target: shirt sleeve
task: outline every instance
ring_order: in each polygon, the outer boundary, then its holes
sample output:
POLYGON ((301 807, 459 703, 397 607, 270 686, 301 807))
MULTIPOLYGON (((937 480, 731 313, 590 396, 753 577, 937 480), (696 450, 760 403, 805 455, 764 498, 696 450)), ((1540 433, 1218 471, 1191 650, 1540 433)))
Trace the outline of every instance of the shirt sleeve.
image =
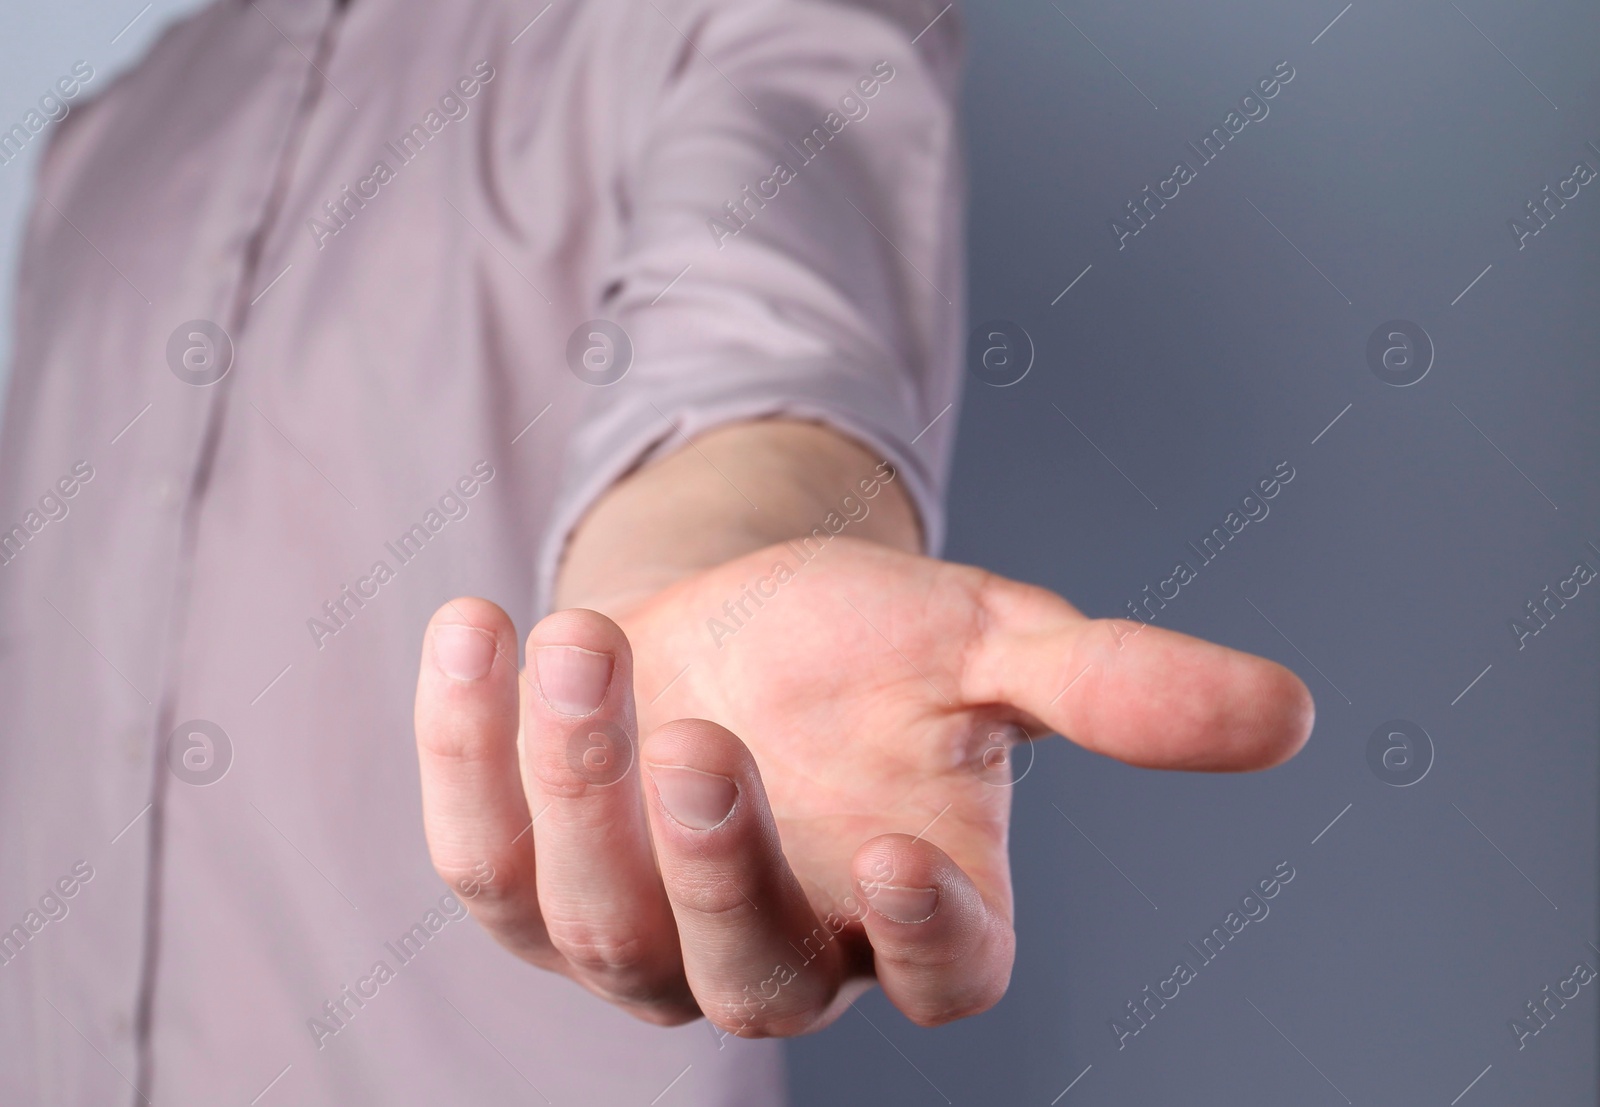
POLYGON ((596 329, 592 354, 596 374, 564 462, 561 486, 538 559, 539 610, 547 610, 567 537, 597 497, 634 468, 718 425, 770 416, 815 420, 840 429, 892 464, 919 513, 928 553, 943 546, 945 492, 957 413, 965 299, 963 217, 965 197, 957 103, 960 41, 957 13, 950 9, 913 44, 915 18, 812 0, 647 3, 635 15, 650 26, 650 51, 678 56, 650 94, 637 145, 619 175, 619 200, 627 214, 620 248, 606 269, 601 314, 616 330, 596 329))

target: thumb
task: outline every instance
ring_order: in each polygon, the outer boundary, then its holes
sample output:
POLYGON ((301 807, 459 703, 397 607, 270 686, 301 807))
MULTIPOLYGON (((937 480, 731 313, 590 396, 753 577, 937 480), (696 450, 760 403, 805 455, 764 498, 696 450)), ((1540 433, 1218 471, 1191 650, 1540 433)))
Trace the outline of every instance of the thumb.
POLYGON ((1129 619, 1088 619, 1063 599, 1044 589, 991 575, 978 592, 982 615, 962 669, 962 695, 969 705, 1005 703, 1086 748, 1141 767, 1206 771, 1237 771, 1271 767, 1292 757, 1310 736, 1315 710, 1308 688, 1293 672, 1273 661, 1129 619))

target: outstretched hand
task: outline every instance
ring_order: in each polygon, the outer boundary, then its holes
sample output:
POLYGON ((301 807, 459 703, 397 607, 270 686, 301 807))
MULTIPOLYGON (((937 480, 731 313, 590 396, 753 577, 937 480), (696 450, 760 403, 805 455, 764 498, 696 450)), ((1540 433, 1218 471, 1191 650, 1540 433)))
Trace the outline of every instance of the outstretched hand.
POLYGON ((1053 593, 970 568, 839 536, 805 562, 794 544, 774 546, 688 577, 610 618, 580 608, 549 615, 528 636, 526 670, 518 674, 516 633, 506 613, 483 599, 456 599, 435 613, 423 646, 415 712, 427 837, 435 866, 502 945, 652 1022, 672 1025, 703 1014, 721 1029, 746 1036, 795 1035, 825 1026, 874 978, 908 1018, 928 1026, 986 1010, 1008 984, 1015 947, 1007 844, 1011 745, 1053 732, 1131 765, 1224 772, 1270 767, 1294 755, 1310 734, 1314 707, 1304 683, 1279 664, 1149 625, 1087 618, 1053 593))

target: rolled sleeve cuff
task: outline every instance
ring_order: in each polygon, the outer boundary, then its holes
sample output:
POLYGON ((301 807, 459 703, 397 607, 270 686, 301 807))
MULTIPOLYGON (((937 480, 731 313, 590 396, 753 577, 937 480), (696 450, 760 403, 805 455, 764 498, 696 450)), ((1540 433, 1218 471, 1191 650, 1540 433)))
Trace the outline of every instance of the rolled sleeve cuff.
MULTIPOLYGON (((925 436, 933 423, 955 422, 954 403, 940 412, 923 413, 906 391, 894 387, 892 372, 843 371, 836 362, 796 364, 791 361, 762 371, 745 368, 731 373, 724 364, 674 372, 670 386, 625 380, 608 387, 627 390, 603 401, 572 439, 558 496, 537 558, 535 604, 540 617, 552 609, 557 574, 571 533, 596 501, 619 480, 639 466, 684 447, 688 440, 720 426, 772 417, 817 421, 854 439, 893 467, 919 517, 925 553, 935 557, 942 548, 945 532, 939 455, 925 436)), ((840 499, 852 492, 841 488, 840 499)))

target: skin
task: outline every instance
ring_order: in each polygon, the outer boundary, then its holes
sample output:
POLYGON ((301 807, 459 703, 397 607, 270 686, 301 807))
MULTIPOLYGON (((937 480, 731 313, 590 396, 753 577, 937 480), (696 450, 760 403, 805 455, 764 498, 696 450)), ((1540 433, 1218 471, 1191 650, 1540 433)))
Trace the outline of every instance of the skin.
POLYGON ((566 976, 646 1021, 671 1026, 700 1016, 741 1037, 788 1036, 824 1027, 874 980, 913 1022, 933 1026, 988 1009, 1005 993, 1016 951, 1008 854, 1011 748, 1051 733, 1136 766, 1197 771, 1261 770, 1290 758, 1309 737, 1315 711, 1306 685, 1279 664, 1150 625, 1088 618, 1049 591, 918 554, 917 520, 899 479, 881 483, 868 512, 804 562, 785 540, 808 535, 879 462, 851 439, 812 424, 762 420, 717 431, 618 482, 572 536, 557 589, 558 610, 531 629, 522 673, 511 619, 486 599, 458 598, 436 612, 424 639, 415 710, 425 822, 433 864, 482 924, 517 957, 566 976), (552 681, 575 666, 609 674, 600 706, 584 713, 552 681), (724 607, 761 579, 768 596, 733 618, 724 607), (794 574, 777 585, 779 561, 794 574))

